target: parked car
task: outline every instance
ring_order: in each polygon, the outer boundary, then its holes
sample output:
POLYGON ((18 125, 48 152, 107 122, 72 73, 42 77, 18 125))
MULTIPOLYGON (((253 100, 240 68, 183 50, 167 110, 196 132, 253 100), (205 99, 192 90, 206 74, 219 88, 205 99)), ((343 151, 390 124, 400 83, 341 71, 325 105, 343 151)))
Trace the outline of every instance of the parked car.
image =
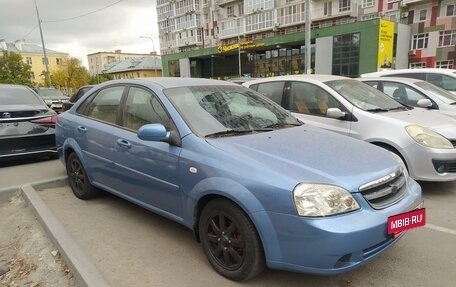
POLYGON ((456 95, 456 70, 452 69, 425 68, 424 68, 420 69, 408 69, 386 70, 377 72, 362 74, 361 77, 402 77, 420 79, 429 82, 450 92, 456 95))
POLYGON ((10 161, 8 160, 30 157, 43 157, 56 156, 55 131, 55 122, 57 116, 33 90, 25 86, 15 85, 0 84, 0 161, 10 161))
POLYGON ((95 86, 93 85, 84 85, 86 86, 81 86, 69 99, 69 101, 63 103, 62 106, 62 110, 65 111, 70 109, 76 101, 80 99, 84 94, 92 88, 95 86))
POLYGON ((373 78, 360 78, 359 80, 383 92, 394 99, 405 105, 420 108, 425 108, 431 111, 434 111, 456 118, 456 95, 451 93, 428 82, 422 80, 410 78, 382 77, 373 78))
POLYGON ((56 111, 61 111, 62 109, 63 103, 68 101, 70 99, 62 93, 59 89, 53 88, 38 88, 37 92, 43 99, 50 108, 56 111))
POLYGON ((366 141, 387 149, 399 155, 404 161, 412 177, 417 180, 428 181, 451 181, 456 180, 456 120, 446 116, 402 105, 383 93, 357 80, 338 76, 324 75, 294 75, 290 76, 274 77, 245 82, 244 85, 264 94, 268 97, 294 113, 297 117, 307 123, 342 134, 366 141))
POLYGON ((100 189, 107 191, 175 221, 193 230, 213 268, 222 275, 233 280, 245 280, 261 272, 266 265, 271 268, 323 274, 334 274, 350 270, 367 262, 387 249, 401 237, 387 233, 387 220, 389 216, 413 210, 421 204, 421 190, 418 184, 410 178, 402 162, 390 152, 354 139, 325 131, 302 123, 281 107, 257 93, 240 85, 223 81, 189 78, 152 78, 109 81, 95 87, 74 104, 72 109, 59 115, 57 123, 57 140, 59 156, 66 167, 71 188, 79 199, 88 199, 97 195, 100 189))

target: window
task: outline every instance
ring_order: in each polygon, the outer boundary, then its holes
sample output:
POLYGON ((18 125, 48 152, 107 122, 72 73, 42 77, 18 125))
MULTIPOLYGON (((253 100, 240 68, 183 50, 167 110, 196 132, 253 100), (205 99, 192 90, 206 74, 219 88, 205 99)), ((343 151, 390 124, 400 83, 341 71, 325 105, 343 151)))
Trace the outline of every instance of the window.
POLYGON ((348 11, 350 11, 351 1, 352 0, 339 0, 339 12, 348 11))
POLYGON ((426 97, 416 90, 412 88, 400 83, 390 82, 383 82, 383 92, 397 101, 403 104, 407 105, 416 106, 418 101, 422 99, 428 99, 426 97))
POLYGON ((30 78, 33 80, 35 80, 35 73, 33 72, 30 73, 30 78))
POLYGON ((42 58, 42 64, 45 65, 46 65, 47 62, 45 61, 48 59, 42 58))
POLYGON ((169 117, 157 98, 152 94, 150 92, 140 88, 131 87, 129 91, 125 107, 123 111, 123 126, 132 130, 136 131, 143 125, 153 123, 159 123, 164 125, 168 131, 170 126, 170 121, 169 117))
POLYGON ((362 0, 362 8, 364 8, 371 7, 375 5, 375 0, 362 0))
POLYGON ((436 64, 436 68, 441 68, 452 69, 453 65, 453 60, 446 60, 442 61, 437 61, 436 64))
POLYGON ((276 82, 262 83, 258 85, 257 90, 259 92, 275 102, 280 105, 282 104, 283 91, 284 89, 285 82, 281 81, 276 82))
POLYGON ((426 68, 426 63, 420 62, 416 63, 410 63, 410 68, 426 68))
POLYGON ((354 77, 359 75, 359 66, 360 44, 360 33, 354 33, 350 34, 346 34, 333 37, 333 58, 332 73, 333 75, 350 76, 354 77))
POLYGON ((227 9, 227 17, 233 17, 235 16, 234 11, 234 7, 232 6, 228 6, 227 9))
POLYGON ((362 15, 362 20, 364 21, 376 18, 377 17, 377 13, 372 13, 368 14, 362 15))
POLYGON ((439 34, 439 47, 444 46, 452 46, 456 44, 456 29, 454 30, 450 30, 440 31, 439 34))
POLYGON ((422 33, 424 34, 419 34, 413 35, 412 40, 412 49, 422 49, 427 48, 428 44, 428 40, 429 34, 427 33, 422 33))
POLYGON ((61 65, 62 63, 62 59, 60 58, 56 58, 56 63, 57 65, 61 65))
POLYGON ((414 18, 414 22, 416 22, 425 21, 427 18, 427 9, 419 9, 415 10, 414 18))
POLYGON ((295 112, 318 115, 326 115, 327 109, 330 108, 339 107, 338 102, 327 92, 320 87, 312 84, 301 82, 291 82, 290 95, 289 110, 295 112))
POLYGON ((324 5, 324 15, 327 16, 331 16, 332 14, 332 2, 325 2, 324 5))
POLYGON ((109 123, 115 124, 117 115, 118 108, 120 104, 121 99, 124 88, 123 86, 118 86, 114 87, 109 87, 102 90, 92 99, 94 100, 88 99, 78 108, 77 112, 92 118, 100 120, 109 123))
POLYGON ((446 6, 446 16, 452 16, 456 15, 456 5, 454 4, 450 4, 446 6))
POLYGON ((32 65, 32 58, 30 57, 26 57, 26 62, 28 65, 32 65))

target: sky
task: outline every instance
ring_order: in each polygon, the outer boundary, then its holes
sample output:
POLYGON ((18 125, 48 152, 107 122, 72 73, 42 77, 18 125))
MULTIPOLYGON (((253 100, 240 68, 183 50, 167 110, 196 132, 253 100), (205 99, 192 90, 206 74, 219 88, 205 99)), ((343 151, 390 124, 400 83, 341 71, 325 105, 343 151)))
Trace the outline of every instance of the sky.
POLYGON ((159 43, 156 10, 156 0, 4 0, 0 0, 0 38, 10 43, 23 39, 27 43, 37 44, 42 47, 35 5, 36 1, 40 18, 42 22, 42 29, 45 47, 59 52, 67 53, 72 57, 80 59, 87 68, 87 54, 99 52, 113 52, 119 49, 125 53, 150 53, 155 49, 159 53, 159 43), (152 39, 140 38, 142 36, 153 38, 152 39))

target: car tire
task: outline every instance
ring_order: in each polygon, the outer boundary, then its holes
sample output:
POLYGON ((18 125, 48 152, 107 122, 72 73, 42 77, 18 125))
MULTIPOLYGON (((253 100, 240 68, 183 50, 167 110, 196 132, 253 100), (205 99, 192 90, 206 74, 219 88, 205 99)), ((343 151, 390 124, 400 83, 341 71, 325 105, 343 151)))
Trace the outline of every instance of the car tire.
POLYGON ((199 220, 199 234, 204 252, 213 268, 221 275, 231 280, 240 281, 249 279, 257 275, 263 271, 265 267, 265 261, 263 247, 257 231, 253 224, 246 214, 239 206, 228 200, 224 199, 217 199, 210 202, 204 207, 199 220))
POLYGON ((99 194, 99 190, 92 186, 90 182, 86 172, 79 158, 75 153, 71 153, 68 158, 66 164, 66 168, 69 182, 72 190, 76 197, 80 199, 85 200, 90 199, 95 197, 99 194))

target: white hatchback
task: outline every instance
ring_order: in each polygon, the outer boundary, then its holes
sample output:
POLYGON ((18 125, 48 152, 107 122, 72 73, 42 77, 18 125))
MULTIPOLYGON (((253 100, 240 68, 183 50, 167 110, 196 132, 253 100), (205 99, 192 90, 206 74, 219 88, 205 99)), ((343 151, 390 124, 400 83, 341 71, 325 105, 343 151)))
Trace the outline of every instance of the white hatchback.
MULTIPOLYGON (((290 111, 304 122, 332 131, 366 141, 385 148, 399 155, 406 164, 411 176, 416 180, 431 181, 451 181, 456 180, 456 120, 447 116, 430 112, 423 109, 416 109, 402 105, 388 96, 372 87, 359 81, 344 77, 328 75, 293 75, 260 79, 246 82, 243 85, 263 94, 290 111)), ((333 147, 337 150, 337 142, 333 147)))

